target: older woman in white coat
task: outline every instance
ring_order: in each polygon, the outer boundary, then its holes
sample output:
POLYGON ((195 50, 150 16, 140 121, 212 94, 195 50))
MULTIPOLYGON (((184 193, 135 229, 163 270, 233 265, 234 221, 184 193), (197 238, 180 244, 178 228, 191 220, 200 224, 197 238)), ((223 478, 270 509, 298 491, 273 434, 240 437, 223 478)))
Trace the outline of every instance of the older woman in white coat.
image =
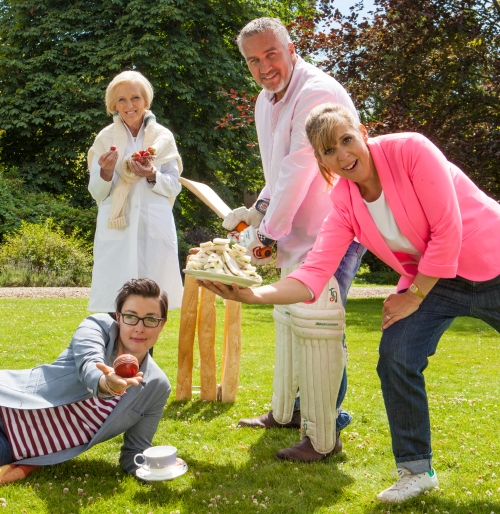
POLYGON ((122 284, 133 278, 151 278, 169 295, 169 310, 181 307, 182 285, 177 254, 177 239, 172 209, 173 203, 181 188, 178 178, 183 169, 172 132, 157 123, 154 114, 149 110, 153 97, 153 87, 141 73, 134 71, 125 71, 116 76, 107 87, 105 98, 107 113, 113 116, 113 122, 99 133, 88 153, 88 163, 90 172, 89 191, 99 206, 94 246, 94 262, 89 311, 113 312, 116 295, 122 284), (146 165, 130 159, 134 152, 145 150, 150 146, 156 149, 156 159, 146 165))

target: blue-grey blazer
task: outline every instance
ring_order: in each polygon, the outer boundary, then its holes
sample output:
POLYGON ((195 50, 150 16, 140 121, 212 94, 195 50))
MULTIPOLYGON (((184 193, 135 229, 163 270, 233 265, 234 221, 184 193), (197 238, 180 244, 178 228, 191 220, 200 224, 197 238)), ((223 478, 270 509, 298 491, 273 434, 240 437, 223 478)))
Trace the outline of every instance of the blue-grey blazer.
MULTIPOLYGON (((86 318, 77 329, 68 348, 53 363, 26 370, 0 370, 0 405, 20 409, 38 409, 64 405, 97 396, 99 376, 103 373, 94 366, 99 361, 111 367, 117 353, 116 342, 118 334, 118 324, 107 314, 96 314, 86 318)), ((120 461, 122 468, 130 474, 134 474, 137 467, 134 462, 134 456, 152 445, 152 441, 171 390, 170 384, 166 376, 154 361, 151 356, 147 354, 139 369, 144 373, 142 382, 137 387, 131 386, 123 396, 101 427, 89 443, 43 456, 24 459, 17 464, 52 465, 71 459, 97 444, 124 433, 124 441, 121 448, 120 461)))

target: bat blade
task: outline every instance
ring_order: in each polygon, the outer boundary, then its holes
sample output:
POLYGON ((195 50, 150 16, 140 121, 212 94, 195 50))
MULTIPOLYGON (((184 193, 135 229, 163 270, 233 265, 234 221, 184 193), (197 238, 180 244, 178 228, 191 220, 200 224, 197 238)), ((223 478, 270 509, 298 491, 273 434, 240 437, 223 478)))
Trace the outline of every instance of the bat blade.
POLYGON ((228 207, 213 189, 206 185, 195 181, 189 180, 183 177, 179 177, 179 182, 194 194, 216 213, 220 218, 224 219, 232 210, 229 206, 228 207))

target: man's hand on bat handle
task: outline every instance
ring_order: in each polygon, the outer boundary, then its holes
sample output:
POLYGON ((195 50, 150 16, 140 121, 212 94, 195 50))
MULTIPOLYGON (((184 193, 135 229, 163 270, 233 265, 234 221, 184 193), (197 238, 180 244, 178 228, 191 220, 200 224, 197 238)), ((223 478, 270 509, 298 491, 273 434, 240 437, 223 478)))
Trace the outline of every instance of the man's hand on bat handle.
POLYGON ((269 204, 269 199, 259 199, 254 206, 249 209, 243 206, 236 209, 229 213, 224 220, 222 226, 229 231, 234 230, 242 222, 249 226, 253 226, 255 228, 259 228, 266 211, 269 204))

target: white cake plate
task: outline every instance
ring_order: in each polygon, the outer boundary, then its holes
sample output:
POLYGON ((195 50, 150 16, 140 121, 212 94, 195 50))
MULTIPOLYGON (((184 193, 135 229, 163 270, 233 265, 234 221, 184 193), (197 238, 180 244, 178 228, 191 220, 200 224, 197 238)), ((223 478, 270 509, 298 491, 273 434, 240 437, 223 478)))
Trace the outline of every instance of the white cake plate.
POLYGON ((259 282, 253 279, 243 277, 239 277, 223 274, 211 272, 204 270, 184 269, 183 272, 188 275, 190 275, 199 280, 207 280, 212 282, 216 281, 226 285, 230 285, 233 283, 237 284, 238 286, 247 287, 255 285, 259 285, 259 282))

